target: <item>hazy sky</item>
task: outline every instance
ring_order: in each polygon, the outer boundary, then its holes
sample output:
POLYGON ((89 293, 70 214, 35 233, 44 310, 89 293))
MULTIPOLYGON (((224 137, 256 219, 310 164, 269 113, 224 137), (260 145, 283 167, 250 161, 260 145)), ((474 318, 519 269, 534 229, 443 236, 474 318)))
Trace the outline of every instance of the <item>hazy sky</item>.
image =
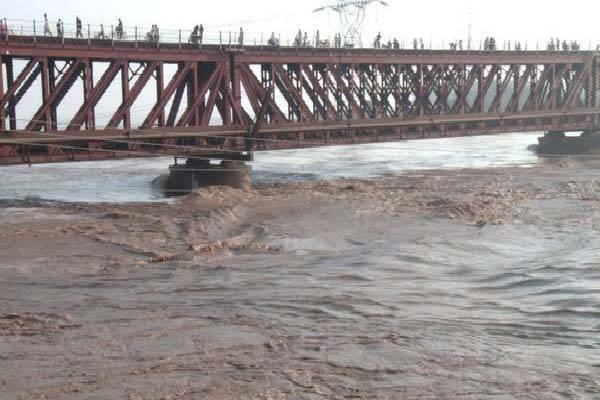
MULTIPOLYGON (((371 9, 367 17, 364 35, 366 43, 380 28, 385 38, 396 36, 408 42, 415 36, 438 42, 467 37, 470 9, 473 16, 473 35, 478 43, 479 38, 494 34, 500 41, 518 39, 532 43, 546 41, 550 36, 565 39, 579 39, 586 48, 589 42, 600 43, 600 0, 571 0, 560 5, 552 0, 505 0, 496 2, 465 0, 444 1, 440 0, 416 1, 387 0, 391 5, 386 8, 379 6, 371 9)), ((72 21, 77 14, 87 23, 97 24, 101 22, 110 25, 118 16, 122 17, 126 25, 148 26, 157 22, 164 31, 168 28, 187 28, 201 22, 208 27, 207 31, 236 30, 241 24, 245 27, 249 37, 259 36, 258 32, 281 32, 285 37, 300 28, 311 32, 319 28, 324 35, 337 31, 338 22, 334 13, 312 14, 311 10, 324 4, 331 4, 328 0, 283 1, 267 0, 245 1, 223 0, 208 1, 171 0, 167 1, 151 0, 32 0, 10 1, 6 0, 0 9, 0 17, 28 20, 35 18, 41 19, 43 12, 47 12, 51 19, 62 18, 65 22, 72 21)))

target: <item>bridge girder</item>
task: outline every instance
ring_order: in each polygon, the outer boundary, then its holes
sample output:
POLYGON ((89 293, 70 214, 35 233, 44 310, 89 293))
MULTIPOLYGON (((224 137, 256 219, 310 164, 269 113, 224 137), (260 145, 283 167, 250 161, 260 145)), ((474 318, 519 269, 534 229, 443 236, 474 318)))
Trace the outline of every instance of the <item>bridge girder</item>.
POLYGON ((346 143, 538 130, 598 129, 600 92, 599 52, 477 52, 326 50, 294 51, 258 47, 230 50, 209 46, 201 51, 185 48, 119 49, 101 44, 23 43, 0 43, 0 164, 39 162, 171 154, 212 154, 232 158, 246 158, 248 129, 260 113, 262 132, 254 141, 254 150, 306 147, 346 143), (39 107, 28 115, 20 99, 38 97, 39 107), (150 98, 152 103, 139 106, 140 98, 150 98), (114 101, 103 105, 105 113, 98 112, 103 99, 114 101), (120 100, 111 99, 118 91, 120 100))

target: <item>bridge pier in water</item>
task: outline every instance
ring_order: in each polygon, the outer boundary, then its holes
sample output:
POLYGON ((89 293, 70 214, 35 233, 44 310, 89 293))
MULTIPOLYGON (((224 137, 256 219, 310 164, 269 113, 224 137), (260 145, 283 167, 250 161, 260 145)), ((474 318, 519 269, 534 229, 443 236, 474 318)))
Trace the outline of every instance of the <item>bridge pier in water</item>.
POLYGON ((600 130, 585 130, 578 136, 567 136, 567 132, 563 131, 547 131, 544 136, 539 138, 538 151, 539 155, 585 155, 600 154, 600 130))
POLYGON ((251 187, 251 166, 242 161, 230 160, 224 160, 217 164, 212 163, 207 159, 201 159, 189 158, 181 165, 176 157, 175 164, 170 166, 168 178, 165 183, 165 192, 169 195, 175 196, 184 195, 200 188, 214 186, 226 186, 246 190, 251 187))

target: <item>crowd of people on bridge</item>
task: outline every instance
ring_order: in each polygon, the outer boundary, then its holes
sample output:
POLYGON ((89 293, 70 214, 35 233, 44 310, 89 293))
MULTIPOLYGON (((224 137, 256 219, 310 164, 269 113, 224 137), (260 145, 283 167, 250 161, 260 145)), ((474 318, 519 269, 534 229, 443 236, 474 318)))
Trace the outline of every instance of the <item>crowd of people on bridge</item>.
POLYGON ((547 51, 577 51, 581 50, 581 45, 576 41, 567 42, 565 39, 561 42, 559 38, 551 38, 547 46, 547 51))
POLYGON ((4 19, 0 19, 0 39, 1 39, 5 38, 8 34, 8 27, 4 19))
POLYGON ((203 24, 199 24, 201 25, 195 25, 190 36, 188 40, 188 42, 193 44, 196 45, 200 45, 203 43, 204 35, 204 28, 203 24))
POLYGON ((497 49, 497 45, 495 37, 486 37, 484 41, 483 50, 486 51, 496 51, 497 49))
MULTIPOLYGON (((337 32, 333 37, 333 44, 329 38, 323 38, 319 29, 311 37, 308 32, 299 28, 292 42, 286 43, 295 47, 336 48, 351 48, 358 44, 337 32)), ((103 40, 107 39, 126 40, 127 36, 123 21, 119 18, 116 25, 110 27, 110 32, 106 33, 103 23, 92 32, 88 24, 87 37, 103 40)), ((551 38, 546 47, 546 51, 581 51, 581 44, 576 41, 561 40, 557 38, 551 38)), ((371 45, 375 49, 401 50, 405 47, 396 37, 384 41, 382 33, 378 32, 371 45)), ((55 32, 51 27, 47 14, 43 14, 43 35, 47 37, 55 36, 59 38, 65 37, 65 29, 63 21, 59 18, 55 25, 55 32)), ((201 24, 195 25, 187 41, 191 44, 202 45, 204 40, 205 27, 201 24)), ((498 51, 498 45, 495 37, 489 35, 480 44, 479 49, 485 51, 498 51)), ((161 37, 158 24, 154 24, 142 39, 151 42, 161 42, 161 37)), ((459 39, 448 43, 447 48, 453 51, 471 50, 471 40, 466 48, 463 40, 459 39)), ((241 27, 236 37, 230 33, 229 43, 244 46, 246 42, 244 28, 241 27)), ((505 41, 503 45, 504 50, 522 51, 523 47, 519 41, 505 41)), ((75 38, 84 39, 83 25, 82 20, 76 15, 75 24, 75 38)), ((277 47, 281 45, 281 37, 272 32, 266 43, 269 46, 277 47)), ((412 43, 412 50, 425 50, 425 44, 422 38, 413 38, 412 43)), ((6 20, 0 19, 0 38, 7 36, 9 29, 6 20)), ((138 35, 136 27, 135 36, 137 41, 138 35)), ((600 52, 600 44, 595 49, 600 52)), ((223 43, 222 36, 219 42, 223 43)), ((181 41, 181 30, 179 36, 181 41)))
POLYGON ((382 37, 381 32, 378 32, 378 33, 375 38, 373 44, 373 48, 378 49, 390 49, 399 50, 401 47, 399 40, 397 38, 389 39, 386 43, 382 43, 382 37))
POLYGON ((150 42, 158 43, 160 40, 160 35, 158 25, 154 24, 153 24, 150 31, 146 33, 146 40, 150 42))

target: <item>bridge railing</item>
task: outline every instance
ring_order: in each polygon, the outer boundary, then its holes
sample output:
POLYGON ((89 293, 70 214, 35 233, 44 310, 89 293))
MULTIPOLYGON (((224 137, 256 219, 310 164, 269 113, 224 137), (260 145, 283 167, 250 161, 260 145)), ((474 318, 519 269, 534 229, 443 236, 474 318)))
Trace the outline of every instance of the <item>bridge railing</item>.
MULTIPOLYGON (((57 25, 58 21, 49 21, 47 29, 44 20, 28 20, 2 19, 0 25, 0 40, 8 41, 22 37, 30 37, 35 41, 45 39, 64 40, 82 40, 88 41, 104 40, 113 42, 154 43, 158 46, 162 44, 196 44, 200 49, 202 45, 238 46, 307 47, 336 48, 334 37, 323 34, 311 33, 303 33, 301 38, 286 36, 276 32, 263 33, 265 32, 244 31, 241 42, 239 30, 218 30, 210 27, 204 31, 201 38, 193 38, 193 29, 158 29, 158 36, 153 32, 152 27, 123 25, 123 32, 118 32, 118 22, 111 24, 82 24, 80 32, 75 23, 60 22, 61 35, 57 25)), ((473 41, 470 47, 465 40, 461 47, 458 40, 443 40, 419 39, 415 46, 414 40, 399 39, 395 47, 391 38, 383 40, 378 48, 387 49, 418 50, 463 50, 482 51, 486 50, 485 40, 473 41)), ((600 45, 592 42, 584 44, 580 41, 564 39, 569 45, 566 50, 562 45, 554 48, 549 48, 547 43, 512 40, 496 41, 495 50, 510 51, 525 51, 529 50, 546 51, 573 51, 584 50, 587 44, 587 50, 600 50, 600 45), (572 47, 571 43, 577 43, 577 47, 572 47)), ((374 48, 373 44, 368 41, 361 48, 374 48)))

